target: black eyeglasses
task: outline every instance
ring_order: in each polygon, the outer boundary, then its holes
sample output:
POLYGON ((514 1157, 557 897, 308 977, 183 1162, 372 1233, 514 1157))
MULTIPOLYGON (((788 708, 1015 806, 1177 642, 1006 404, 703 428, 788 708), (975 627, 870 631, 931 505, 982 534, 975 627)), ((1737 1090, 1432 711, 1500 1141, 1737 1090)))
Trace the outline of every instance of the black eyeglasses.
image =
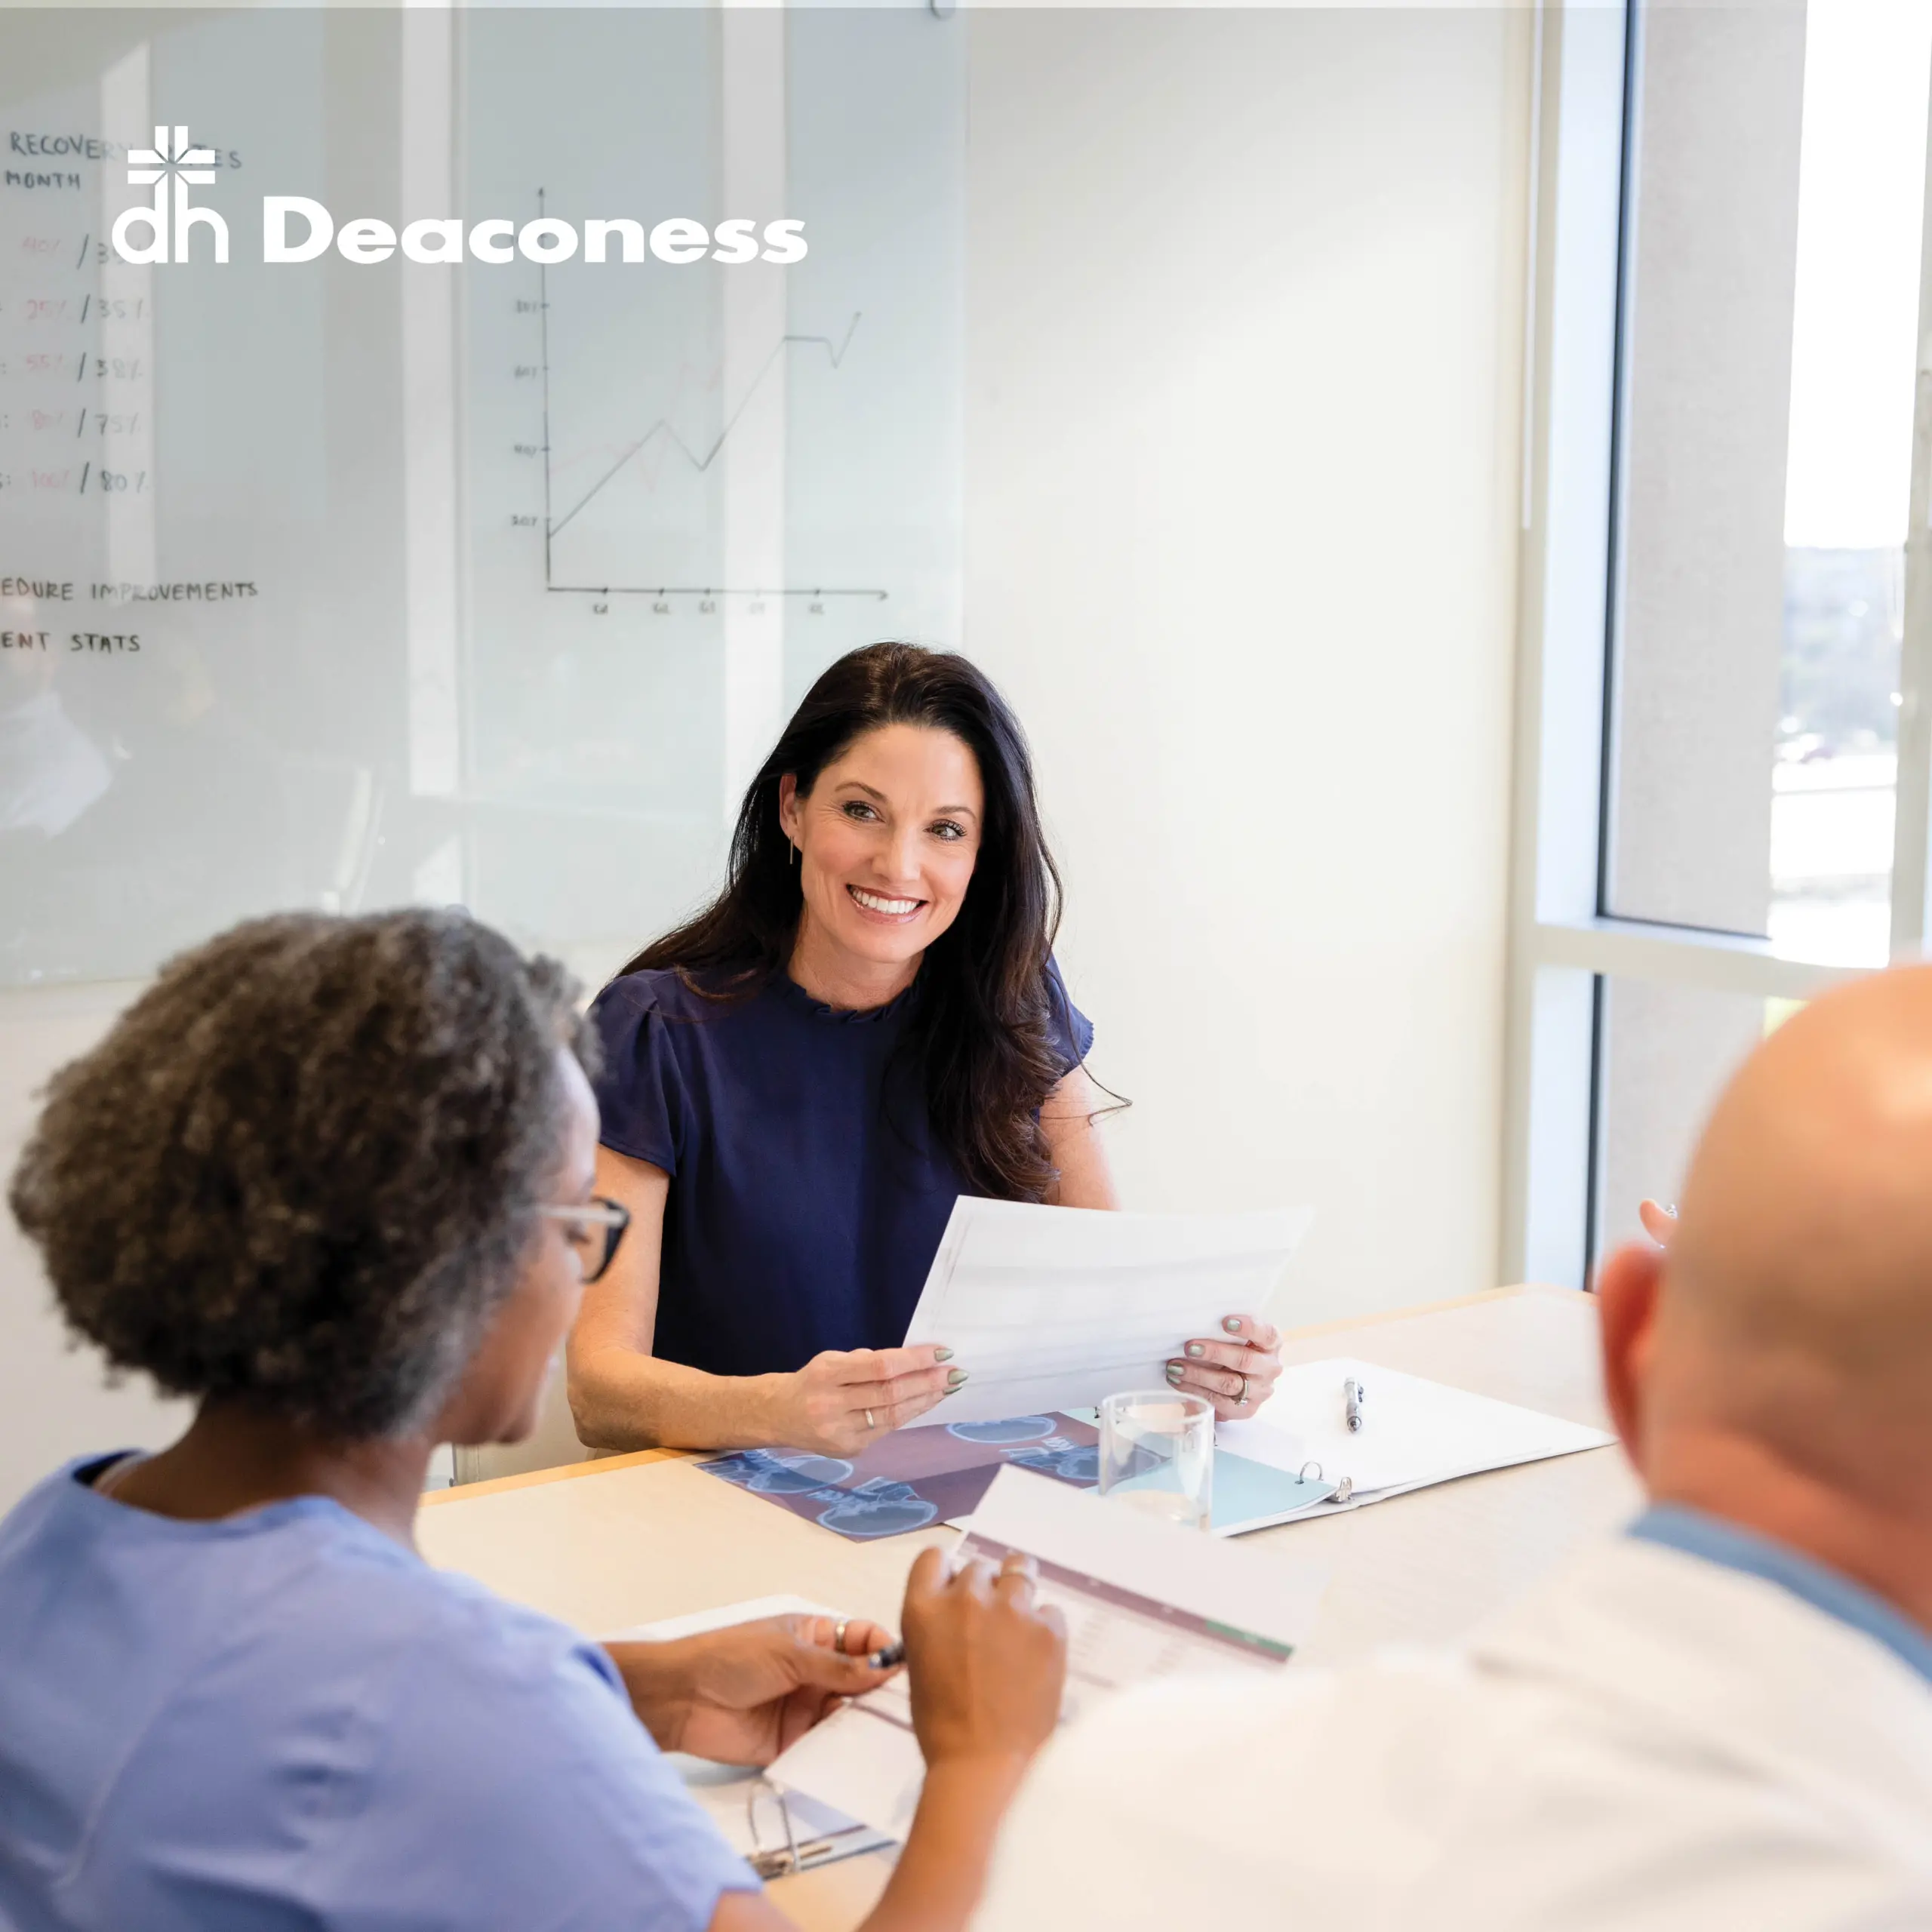
POLYGON ((566 1223, 568 1239, 579 1253, 581 1276, 586 1284, 595 1282, 606 1272, 632 1218, 629 1210, 607 1198, 594 1196, 585 1203, 540 1207, 540 1216, 566 1223))

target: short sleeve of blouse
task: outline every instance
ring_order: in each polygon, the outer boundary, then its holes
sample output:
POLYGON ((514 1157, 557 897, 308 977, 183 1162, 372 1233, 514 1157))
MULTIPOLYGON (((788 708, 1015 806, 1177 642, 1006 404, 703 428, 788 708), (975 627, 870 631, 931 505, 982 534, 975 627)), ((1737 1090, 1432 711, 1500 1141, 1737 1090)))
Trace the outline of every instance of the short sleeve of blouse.
POLYGON ((593 1086, 601 1115, 600 1140, 613 1150, 676 1174, 688 1109, 685 1082, 669 1038, 669 1027, 648 975, 635 974, 612 981, 595 1000, 588 1015, 601 1044, 603 1066, 593 1086))
POLYGON ((1062 1075, 1084 1062, 1091 1049, 1095 1032, 1091 1020, 1073 1004, 1057 961, 1050 958, 1047 970, 1048 1003, 1048 1034, 1049 1044, 1060 1063, 1062 1075))

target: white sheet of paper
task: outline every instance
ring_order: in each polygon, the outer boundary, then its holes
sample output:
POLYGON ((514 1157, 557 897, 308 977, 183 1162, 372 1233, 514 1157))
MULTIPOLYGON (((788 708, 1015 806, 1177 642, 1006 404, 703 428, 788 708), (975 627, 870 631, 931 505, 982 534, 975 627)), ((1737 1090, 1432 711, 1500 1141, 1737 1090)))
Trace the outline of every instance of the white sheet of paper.
POLYGON ((1164 1364, 1190 1337, 1214 1336, 1226 1315, 1265 1312, 1282 1274, 1313 1218, 1308 1208, 1233 1215, 1155 1215, 1101 1212, 962 1197, 956 1201, 906 1336, 906 1343, 948 1345, 969 1382, 920 1417, 914 1426, 997 1420, 1092 1405, 1118 1390, 1164 1387, 1164 1364))
MULTIPOLYGON (((975 1512, 961 1554, 983 1546, 1024 1549, 1041 1564, 1040 1601, 1058 1604, 1068 1620, 1069 1669, 1060 1721, 1128 1684, 1179 1674, 1212 1675, 1278 1669, 1312 1626, 1327 1576, 1324 1567, 1229 1544, 1020 1469, 1003 1468, 975 1512)), ((902 1839, 912 1823, 924 1770, 911 1723, 909 1691, 903 1677, 831 1716, 783 1755, 771 1769, 774 1780, 902 1839)))
POLYGON ((1316 1463, 1327 1480, 1351 1479, 1354 1494, 1350 1504, 1317 1506, 1314 1515, 1467 1475, 1606 1446, 1615 1438, 1600 1430, 1353 1358, 1337 1358, 1287 1367, 1254 1420, 1218 1424, 1217 1443, 1240 1456, 1292 1472, 1316 1463), (1366 1386, 1363 1428, 1352 1434, 1346 1427, 1344 1383, 1352 1377, 1366 1386))

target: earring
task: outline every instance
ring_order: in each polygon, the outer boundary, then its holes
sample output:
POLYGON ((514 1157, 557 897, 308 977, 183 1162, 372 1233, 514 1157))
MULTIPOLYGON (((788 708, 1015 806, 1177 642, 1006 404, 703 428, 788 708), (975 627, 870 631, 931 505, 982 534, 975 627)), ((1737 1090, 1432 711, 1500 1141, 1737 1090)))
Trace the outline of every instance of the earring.
POLYGON ((795 866, 798 857, 798 849, 795 842, 788 839, 788 844, 789 850, 789 857, 788 863, 795 866))

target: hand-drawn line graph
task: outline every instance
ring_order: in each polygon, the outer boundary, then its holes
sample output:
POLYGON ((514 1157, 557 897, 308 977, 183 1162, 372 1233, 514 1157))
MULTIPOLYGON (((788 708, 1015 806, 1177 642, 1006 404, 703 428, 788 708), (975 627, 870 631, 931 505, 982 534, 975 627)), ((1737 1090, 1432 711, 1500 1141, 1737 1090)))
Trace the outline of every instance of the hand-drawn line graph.
POLYGON ((824 348, 832 369, 838 369, 862 316, 856 312, 851 317, 842 339, 835 344, 829 337, 789 333, 780 337, 713 441, 701 454, 691 448, 667 416, 660 416, 565 512, 549 524, 551 535, 560 534, 617 474, 657 437, 663 436, 681 455, 694 471, 701 474, 709 469, 737 423, 761 388, 767 375, 789 346, 806 344, 824 348))
MULTIPOLYGON (((887 601, 888 591, 872 586, 648 585, 632 583, 565 583, 556 582, 553 565, 554 540, 635 459, 654 445, 672 450, 698 475, 709 471, 774 367, 795 347, 823 349, 831 371, 840 369, 862 319, 861 312, 853 312, 841 337, 789 332, 779 338, 708 445, 694 448, 666 414, 660 414, 559 516, 555 511, 556 492, 551 430, 551 371, 549 334, 549 297, 546 266, 539 263, 540 361, 543 417, 541 449, 544 472, 543 521, 546 592, 601 596, 642 595, 661 599, 675 595, 823 599, 834 598, 887 601)), ((540 212, 545 199, 539 190, 540 212)))

